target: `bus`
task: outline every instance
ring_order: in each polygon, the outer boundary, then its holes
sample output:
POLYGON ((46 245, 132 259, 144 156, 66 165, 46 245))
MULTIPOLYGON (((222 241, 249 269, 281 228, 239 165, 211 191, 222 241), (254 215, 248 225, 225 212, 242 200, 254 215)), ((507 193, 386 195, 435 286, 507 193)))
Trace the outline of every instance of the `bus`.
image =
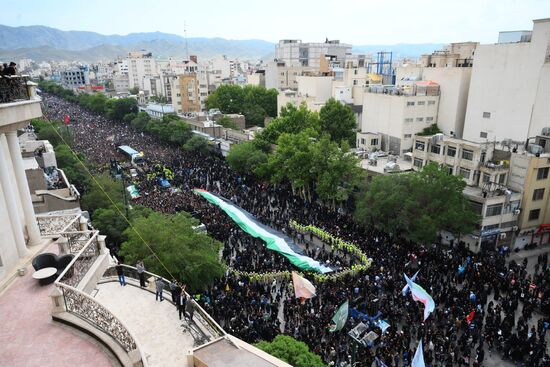
POLYGON ((124 157, 130 161, 132 166, 137 167, 143 165, 145 161, 142 154, 141 154, 134 149, 129 146, 123 145, 122 146, 118 146, 117 151, 123 155, 124 157))

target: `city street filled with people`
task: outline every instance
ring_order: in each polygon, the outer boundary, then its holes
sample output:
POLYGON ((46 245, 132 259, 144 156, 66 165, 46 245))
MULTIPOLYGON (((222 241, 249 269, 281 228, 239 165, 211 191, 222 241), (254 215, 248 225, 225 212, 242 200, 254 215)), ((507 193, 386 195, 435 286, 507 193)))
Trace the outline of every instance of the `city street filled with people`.
POLYGON ((127 145, 143 153, 150 168, 159 163, 174 173, 171 189, 161 188, 154 179, 148 179, 146 173, 139 174, 135 185, 141 196, 133 202, 164 213, 187 211, 206 225, 208 234, 223 243, 222 260, 232 269, 221 279, 195 296, 200 304, 230 333, 248 342, 271 339, 281 332, 304 342, 328 364, 334 366, 351 366, 352 357, 361 366, 409 366, 419 341, 423 341, 426 366, 476 366, 489 365, 550 366, 550 359, 546 341, 547 330, 550 326, 549 312, 550 280, 547 254, 517 262, 507 252, 498 250, 473 254, 462 242, 451 245, 414 243, 356 222, 351 199, 336 210, 293 194, 290 183, 275 184, 265 183, 232 171, 224 159, 216 155, 187 151, 134 129, 125 123, 113 121, 102 115, 92 113, 75 104, 43 93, 44 114, 48 119, 63 121, 67 114, 74 139, 74 148, 100 169, 107 169, 111 159, 115 158, 117 146, 127 145), (258 281, 238 272, 265 273, 296 270, 287 259, 263 246, 263 242, 246 234, 221 210, 193 192, 193 188, 201 188, 223 197, 249 212, 264 224, 293 238, 303 248, 304 253, 328 265, 337 273, 339 269, 352 267, 353 261, 347 254, 332 250, 309 233, 299 233, 288 224, 291 220, 320 228, 335 237, 358 246, 373 261, 370 269, 331 279, 309 280, 316 286, 316 297, 303 301, 294 297, 291 280, 286 276, 258 281), (423 305, 413 300, 410 294, 403 294, 404 274, 411 276, 418 272, 416 280, 434 299, 437 309, 423 322, 423 305), (355 345, 347 333, 362 321, 380 336, 371 345, 355 345), (350 317, 342 331, 329 332, 331 319, 340 305, 349 300, 350 317), (383 332, 375 323, 382 319, 391 326, 383 332))

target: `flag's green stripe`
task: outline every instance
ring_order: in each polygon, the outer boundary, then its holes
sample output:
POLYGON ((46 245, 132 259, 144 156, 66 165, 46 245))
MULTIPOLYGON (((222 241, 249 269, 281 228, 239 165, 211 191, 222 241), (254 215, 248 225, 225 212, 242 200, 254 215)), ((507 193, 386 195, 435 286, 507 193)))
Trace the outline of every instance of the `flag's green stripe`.
POLYGON ((199 194, 213 204, 217 205, 244 231, 254 237, 260 238, 265 242, 267 247, 272 250, 280 253, 288 259, 294 265, 300 269, 314 271, 324 273, 332 271, 330 268, 323 266, 316 261, 306 256, 297 253, 290 248, 284 239, 274 235, 261 228, 258 224, 251 220, 237 208, 225 202, 209 192, 201 190, 194 190, 199 194))

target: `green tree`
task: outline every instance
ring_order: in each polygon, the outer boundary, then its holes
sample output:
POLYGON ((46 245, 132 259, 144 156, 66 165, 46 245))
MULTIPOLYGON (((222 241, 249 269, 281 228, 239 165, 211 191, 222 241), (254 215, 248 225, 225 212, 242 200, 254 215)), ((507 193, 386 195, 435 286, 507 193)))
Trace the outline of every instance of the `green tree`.
POLYGON ((122 121, 126 114, 133 113, 137 113, 138 110, 137 105, 137 100, 134 98, 123 98, 119 99, 111 99, 107 100, 106 105, 106 112, 108 117, 114 120, 118 121, 122 121))
POLYGON ((129 90, 128 92, 132 95, 137 95, 139 92, 139 87, 135 86, 137 87, 134 87, 130 89, 129 90))
POLYGON ((84 192, 89 183, 89 174, 79 161, 85 163, 85 159, 82 154, 76 153, 76 154, 71 151, 70 147, 64 144, 59 144, 54 148, 58 167, 62 169, 70 183, 74 184, 80 192, 84 192))
POLYGON ((423 129, 422 132, 416 134, 416 135, 423 136, 428 136, 437 134, 442 132, 439 128, 437 124, 431 124, 431 125, 423 129))
POLYGON ((320 133, 320 127, 319 114, 315 112, 310 111, 304 103, 297 107, 289 103, 281 109, 280 116, 271 121, 267 127, 260 133, 258 138, 266 141, 272 144, 275 144, 280 135, 284 133, 296 134, 306 129, 312 129, 320 133))
MULTIPOLYGON (((126 239, 123 233, 128 227, 128 223, 124 216, 125 210, 119 206, 118 209, 112 205, 106 208, 100 208, 95 211, 92 219, 92 223, 96 229, 98 229, 102 234, 107 236, 107 242, 120 246, 126 239)), ((133 220, 139 217, 146 217, 153 212, 151 209, 138 205, 132 207, 129 213, 130 218, 133 220)))
POLYGON ((355 115, 350 107, 341 103, 333 98, 330 98, 322 108, 319 113, 320 126, 323 133, 328 133, 331 137, 331 139, 339 143, 343 140, 348 142, 349 145, 354 147, 355 145, 356 130, 357 124, 355 115))
POLYGON ((365 191, 360 194, 357 202, 356 217, 361 222, 372 224, 396 237, 403 237, 419 243, 429 243, 435 240, 439 230, 446 230, 456 235, 470 232, 479 219, 462 193, 465 183, 460 176, 448 175, 446 167, 441 167, 432 161, 422 171, 407 174, 385 175, 375 176, 365 191))
POLYGON ((304 342, 298 341, 291 336, 283 335, 277 335, 272 342, 262 341, 255 344, 256 347, 289 364, 295 367, 322 367, 326 366, 318 355, 309 351, 309 347, 304 342))
POLYGON ((266 152, 261 149, 254 141, 249 141, 232 145, 230 150, 226 159, 232 169, 242 174, 251 173, 257 173, 256 170, 262 165, 266 164, 268 160, 268 156, 266 152))
MULTIPOLYGON (((136 117, 132 119, 130 123, 136 130, 140 131, 144 131, 146 126, 151 119, 151 117, 145 112, 140 112, 136 115, 136 117)), ((125 116, 134 116, 134 114, 128 114, 125 116)))
POLYGON ((121 180, 117 180, 111 179, 108 175, 104 174, 94 177, 98 181, 91 180, 87 192, 81 197, 81 205, 83 209, 89 211, 92 215, 98 208, 108 208, 112 206, 114 202, 119 208, 123 208, 123 193, 125 189, 121 180), (114 201, 112 202, 109 198, 110 198, 114 201))
POLYGON ((172 275, 179 281, 185 283, 191 291, 196 291, 204 288, 211 284, 224 273, 224 268, 217 258, 222 244, 203 233, 196 233, 192 227, 200 223, 189 214, 184 212, 171 215, 161 214, 156 211, 145 217, 140 217, 132 220, 133 227, 139 232, 139 236, 131 227, 125 230, 124 234, 128 240, 122 244, 120 253, 128 263, 134 263, 143 258, 146 267, 152 272, 168 278, 172 275), (148 247, 142 240, 146 241, 148 247))
POLYGON ((54 147, 58 145, 67 143, 72 145, 72 137, 66 126, 60 122, 56 121, 49 122, 43 119, 36 119, 31 121, 39 140, 48 140, 54 147))
POLYGON ((183 145, 183 149, 187 151, 194 151, 204 153, 206 153, 208 149, 208 142, 203 138, 199 136, 193 136, 183 145))

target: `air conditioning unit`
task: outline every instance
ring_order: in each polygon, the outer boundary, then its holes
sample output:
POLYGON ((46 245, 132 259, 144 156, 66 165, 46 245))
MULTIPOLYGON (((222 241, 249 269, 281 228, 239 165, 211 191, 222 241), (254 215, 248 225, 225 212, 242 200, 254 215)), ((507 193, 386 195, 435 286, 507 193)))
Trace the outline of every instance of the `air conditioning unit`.
POLYGON ((515 209, 513 213, 515 214, 513 215, 518 215, 522 212, 521 211, 520 209, 515 209))
POLYGON ((500 233, 499 239, 500 238, 501 239, 505 239, 507 235, 505 234, 507 233, 500 233))

